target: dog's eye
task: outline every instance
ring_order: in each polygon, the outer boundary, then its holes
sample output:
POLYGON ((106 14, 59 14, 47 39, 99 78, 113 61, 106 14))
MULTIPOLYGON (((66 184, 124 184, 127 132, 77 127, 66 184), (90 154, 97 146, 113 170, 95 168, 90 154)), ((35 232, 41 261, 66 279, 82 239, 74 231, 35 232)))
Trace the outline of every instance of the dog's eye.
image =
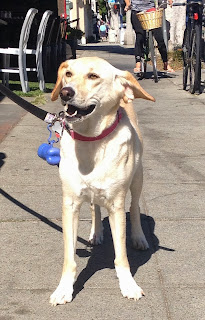
POLYGON ((99 76, 97 74, 93 73, 89 73, 88 75, 88 79, 94 80, 99 78, 99 76))
POLYGON ((66 77, 71 77, 72 75, 73 74, 69 71, 66 72, 66 77))

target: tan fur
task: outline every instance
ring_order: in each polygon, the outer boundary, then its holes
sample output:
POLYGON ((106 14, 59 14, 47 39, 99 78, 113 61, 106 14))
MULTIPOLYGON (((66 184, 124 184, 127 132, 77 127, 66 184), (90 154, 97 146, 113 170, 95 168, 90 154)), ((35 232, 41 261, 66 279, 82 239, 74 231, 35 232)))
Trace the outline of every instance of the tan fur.
POLYGON ((67 67, 68 67, 68 63, 66 61, 62 63, 59 68, 58 72, 58 76, 56 84, 51 94, 51 100, 53 101, 57 100, 60 90, 62 87, 62 78, 67 67))
POLYGON ((100 211, 100 206, 104 206, 108 211, 115 251, 115 267, 121 291, 123 296, 137 300, 142 297, 143 291, 136 283, 131 274, 126 252, 126 233, 125 198, 128 190, 130 189, 132 197, 130 212, 130 217, 132 226, 131 237, 135 248, 144 250, 149 247, 142 230, 140 220, 139 199, 142 187, 143 174, 142 167, 142 138, 139 130, 137 118, 131 101, 136 98, 141 98, 154 101, 153 97, 146 92, 129 72, 116 69, 103 59, 93 57, 67 61, 59 67, 57 83, 51 95, 52 101, 56 100, 62 88, 71 87, 76 94, 69 100, 69 104, 85 109, 94 104, 96 109, 82 121, 70 124, 71 128, 79 134, 90 137, 98 136, 115 121, 117 111, 121 106, 122 119, 112 133, 100 140, 92 142, 73 140, 65 129, 61 141, 61 160, 59 170, 63 188, 63 221, 64 243, 64 264, 61 280, 56 290, 51 296, 50 301, 51 305, 63 304, 72 300, 73 289, 76 273, 75 251, 77 235, 78 215, 83 202, 91 203, 92 225, 89 240, 91 244, 96 245, 101 243, 103 239, 103 230, 100 211))
POLYGON ((124 103, 124 100, 122 100, 120 104, 120 106, 124 108, 130 121, 132 125, 136 131, 142 145, 143 143, 143 141, 141 133, 138 125, 138 121, 136 111, 135 113, 133 105, 130 101, 130 103, 124 103))

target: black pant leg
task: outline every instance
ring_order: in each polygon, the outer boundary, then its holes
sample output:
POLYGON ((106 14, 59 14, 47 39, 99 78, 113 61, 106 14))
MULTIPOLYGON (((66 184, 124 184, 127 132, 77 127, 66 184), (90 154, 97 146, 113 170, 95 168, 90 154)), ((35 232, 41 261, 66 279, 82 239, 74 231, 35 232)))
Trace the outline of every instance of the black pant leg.
POLYGON ((140 62, 142 57, 143 57, 143 45, 145 37, 145 32, 142 28, 140 22, 137 17, 136 15, 136 11, 132 11, 131 14, 131 23, 135 32, 136 36, 135 46, 134 51, 136 62, 140 62))
POLYGON ((167 55, 167 51, 165 43, 163 37, 162 28, 160 27, 161 28, 153 29, 153 34, 158 44, 158 49, 160 53, 161 57, 163 61, 163 62, 167 62, 168 60, 167 55))

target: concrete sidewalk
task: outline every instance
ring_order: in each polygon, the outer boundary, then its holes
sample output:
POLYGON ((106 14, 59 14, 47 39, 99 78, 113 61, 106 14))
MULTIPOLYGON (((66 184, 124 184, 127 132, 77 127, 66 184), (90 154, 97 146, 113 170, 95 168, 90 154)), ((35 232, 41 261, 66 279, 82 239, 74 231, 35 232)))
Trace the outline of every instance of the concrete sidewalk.
MULTIPOLYGON (((157 85, 150 76, 139 83, 157 99, 155 104, 142 100, 135 100, 134 105, 138 114, 140 126, 144 137, 144 186, 141 201, 142 225, 151 249, 143 253, 133 250, 130 245, 130 239, 128 234, 128 255, 132 272, 137 282, 147 295, 137 302, 123 298, 120 292, 113 264, 114 254, 111 236, 106 212, 103 217, 105 243, 90 250, 87 241, 91 224, 88 206, 84 206, 80 216, 77 250, 78 277, 75 286, 73 303, 55 307, 49 305, 49 296, 55 289, 60 279, 63 261, 63 242, 61 224, 61 186, 57 167, 50 166, 36 155, 39 144, 47 142, 48 132, 45 124, 30 114, 26 114, 1 142, 1 186, 2 190, 0 220, 1 233, 0 240, 1 251, 0 288, 0 320, 21 319, 54 320, 58 319, 87 320, 95 319, 108 320, 142 319, 147 320, 205 320, 205 255, 204 232, 205 228, 204 209, 205 174, 204 160, 205 134, 205 93, 195 96, 182 90, 182 72, 177 72, 175 76, 162 76, 157 85)), ((78 56, 98 56, 104 58, 120 69, 132 71, 134 62, 132 49, 101 44, 82 47, 77 53, 78 56)), ((59 112, 62 108, 59 102, 52 103, 49 101, 43 108, 51 112, 59 112)), ((127 228, 129 232, 129 215, 127 215, 127 228)), ((125 208, 129 211, 129 202, 125 208)))

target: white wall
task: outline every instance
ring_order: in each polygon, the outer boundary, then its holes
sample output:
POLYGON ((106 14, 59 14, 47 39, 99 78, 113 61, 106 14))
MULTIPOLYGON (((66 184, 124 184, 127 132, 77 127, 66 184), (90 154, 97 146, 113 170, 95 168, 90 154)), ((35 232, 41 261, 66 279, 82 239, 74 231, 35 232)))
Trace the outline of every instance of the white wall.
MULTIPOLYGON (((166 19, 170 24, 170 38, 168 44, 169 51, 171 51, 175 48, 182 47, 184 28, 185 30, 185 24, 186 8, 185 6, 181 6, 179 7, 171 7, 173 8, 168 7, 166 10, 166 19)), ((184 0, 177 0, 177 2, 184 2, 184 0)))

